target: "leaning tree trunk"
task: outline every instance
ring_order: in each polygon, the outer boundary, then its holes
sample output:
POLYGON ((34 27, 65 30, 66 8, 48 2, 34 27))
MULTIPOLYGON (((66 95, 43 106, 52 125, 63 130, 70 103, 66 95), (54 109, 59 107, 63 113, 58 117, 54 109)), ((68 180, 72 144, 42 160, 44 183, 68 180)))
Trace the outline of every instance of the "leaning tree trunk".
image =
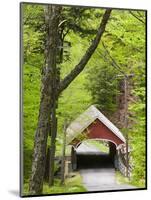
POLYGON ((56 62, 57 43, 58 31, 59 19, 61 8, 61 6, 50 6, 52 5, 48 6, 48 13, 47 19, 49 23, 48 26, 48 38, 46 47, 47 51, 46 54, 47 54, 45 70, 44 69, 44 74, 42 80, 42 88, 40 104, 40 108, 39 112, 38 123, 35 135, 34 151, 33 156, 32 169, 31 178, 30 176, 29 190, 30 194, 35 195, 40 194, 42 193, 45 168, 46 156, 46 151, 48 134, 50 126, 50 122, 51 112, 54 105, 53 99, 54 92, 53 94, 54 89, 52 84, 55 80, 56 62))
POLYGON ((106 26, 110 17, 112 9, 106 9, 106 10, 100 23, 100 25, 98 29, 97 33, 95 37, 92 41, 90 45, 83 56, 82 57, 80 61, 71 71, 64 79, 60 82, 58 90, 58 95, 69 86, 74 79, 83 71, 86 65, 95 51, 97 47, 98 46, 102 36, 105 31, 106 26))

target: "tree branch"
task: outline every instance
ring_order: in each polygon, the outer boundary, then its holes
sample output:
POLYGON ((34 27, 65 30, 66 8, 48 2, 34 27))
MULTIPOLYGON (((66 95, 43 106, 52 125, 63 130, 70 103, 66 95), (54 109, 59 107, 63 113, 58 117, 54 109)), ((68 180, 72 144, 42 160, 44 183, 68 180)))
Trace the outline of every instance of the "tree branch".
POLYGON ((120 70, 120 74, 121 72, 125 77, 125 73, 124 73, 119 65, 111 55, 104 43, 102 40, 102 44, 106 52, 110 59, 110 62, 114 68, 115 67, 119 72, 120 70))
POLYGON ((80 61, 68 75, 60 82, 58 90, 58 95, 65 89, 66 89, 73 80, 80 74, 88 62, 92 55, 96 49, 104 32, 112 10, 111 9, 107 9, 104 14, 97 33, 95 39, 94 39, 84 55, 81 59, 80 61))
POLYGON ((144 24, 146 23, 138 16, 131 11, 129 11, 130 14, 138 20, 144 24))

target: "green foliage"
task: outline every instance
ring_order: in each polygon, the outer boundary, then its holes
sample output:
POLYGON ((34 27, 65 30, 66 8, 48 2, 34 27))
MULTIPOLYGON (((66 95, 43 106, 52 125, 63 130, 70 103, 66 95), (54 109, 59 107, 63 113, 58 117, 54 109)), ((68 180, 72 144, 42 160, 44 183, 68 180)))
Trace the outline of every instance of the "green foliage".
MULTIPOLYGON (((81 192, 85 192, 86 190, 82 184, 82 180, 81 176, 77 173, 71 178, 67 178, 64 185, 60 185, 60 181, 59 179, 55 179, 55 181, 54 186, 50 187, 49 187, 48 183, 44 183, 43 190, 43 194, 49 194, 64 193, 68 193, 81 192)), ((25 184, 24 187, 24 191, 23 193, 25 196, 29 194, 28 191, 28 184, 25 184)))
MULTIPOLYGON (((129 111, 131 114, 130 119, 132 122, 131 129, 127 130, 130 138, 130 145, 132 149, 132 163, 133 168, 132 177, 132 182, 140 186, 144 186, 145 180, 145 168, 146 170, 145 161, 146 157, 145 148, 146 143, 145 124, 145 80, 145 24, 136 19, 129 11, 118 11, 114 10, 109 24, 108 24, 106 32, 103 37, 103 41, 106 47, 105 49, 101 42, 89 64, 88 76, 88 80, 86 85, 92 96, 92 102, 98 106, 105 114, 110 115, 117 109, 117 105, 116 98, 119 94, 119 87, 118 89, 119 79, 115 77, 122 74, 121 71, 125 74, 135 74, 131 81, 133 91, 131 91, 134 98, 134 102, 129 102, 129 111), (106 49, 108 50, 109 56, 107 52, 106 49)), ((143 17, 143 19, 145 15, 145 11, 140 13, 143 17)), ((138 12, 133 11, 134 15, 138 12)))
POLYGON ((122 172, 116 171, 116 180, 117 184, 126 184, 130 185, 128 184, 139 187, 139 185, 134 183, 128 179, 128 178, 123 176, 121 173, 122 172))
POLYGON ((46 27, 44 21, 44 10, 43 6, 39 5, 32 5, 24 4, 23 9, 23 36, 24 56, 24 62, 25 62, 31 65, 38 66, 42 67, 44 57, 43 52, 44 52, 45 36, 46 35, 45 33, 46 27))
POLYGON ((86 142, 89 146, 89 144, 97 148, 99 149, 97 150, 101 150, 100 151, 105 153, 109 153, 109 147, 106 142, 99 140, 87 140, 86 142))
POLYGON ((116 110, 117 106, 116 102, 116 98, 119 92, 117 88, 118 83, 117 78, 116 76, 117 72, 112 66, 108 66, 106 63, 101 60, 98 64, 94 64, 90 69, 88 72, 88 78, 89 82, 87 84, 87 89, 91 92, 92 98, 92 102, 103 112, 107 114, 109 113, 113 113, 116 110), (94 69, 95 67, 95 71, 94 73, 94 69))
POLYGON ((40 95, 40 71, 37 67, 28 65, 24 64, 26 65, 23 65, 23 131, 24 129, 23 136, 23 140, 24 160, 24 177, 25 183, 29 177, 30 172, 31 168, 32 155, 34 138, 34 134, 36 129, 38 116, 39 107, 40 95))
MULTIPOLYGON (((108 24, 107 29, 103 37, 103 41, 111 55, 115 60, 118 65, 125 73, 134 73, 133 81, 133 94, 136 98, 135 103, 129 105, 129 109, 132 113, 131 119, 134 123, 129 131, 130 140, 130 144, 132 148, 132 162, 133 168, 132 181, 139 185, 143 185, 145 181, 145 144, 146 140, 145 125, 145 25, 131 15, 128 11, 118 10, 113 10, 111 18, 108 24)), ((119 70, 114 66, 112 60, 107 54, 101 42, 96 51, 87 65, 85 70, 81 73, 61 95, 59 99, 57 112, 58 122, 58 130, 56 142, 56 155, 61 155, 62 149, 63 126, 66 120, 69 123, 85 110, 92 104, 95 104, 101 111, 110 115, 117 109, 116 98, 119 94, 118 81, 116 75, 120 74, 119 70)), ((23 77, 23 119, 24 139, 23 143, 24 157, 24 172, 25 194, 27 194, 27 187, 31 170, 31 166, 34 138, 34 134, 36 129, 39 109, 40 93, 41 69, 44 64, 44 55, 45 35, 46 27, 44 17, 44 6, 40 5, 26 5, 23 10, 23 38, 24 54, 23 77)), ((80 60, 93 38, 98 26, 101 17, 104 10, 98 9, 64 7, 63 11, 62 20, 67 20, 64 29, 64 33, 70 30, 64 39, 72 45, 67 49, 69 56, 59 65, 62 80, 80 60)), ((65 186, 59 186, 59 180, 55 180, 55 186, 50 188, 44 183, 44 193, 80 192, 85 190, 82 185, 80 177, 73 179, 67 179, 65 186)), ((103 149, 102 144, 94 143, 98 148, 103 149)), ((66 152, 70 153, 70 147, 66 152)), ((144 16, 143 10, 140 14, 144 16)))
POLYGON ((133 158, 131 163, 133 167, 132 180, 136 185, 144 187, 143 186, 145 185, 145 181, 146 173, 145 174, 146 168, 146 144, 146 135, 145 112, 145 86, 142 88, 138 88, 133 92, 136 94, 137 94, 138 101, 134 104, 131 105, 129 109, 133 112, 133 117, 135 121, 130 134, 131 144, 133 148, 132 155, 133 158))
MULTIPOLYGON (((76 118, 80 114, 86 110, 91 104, 91 97, 88 91, 86 90, 84 85, 86 81, 86 75, 83 71, 69 86, 61 95, 59 99, 57 112, 58 120, 58 132, 61 137, 62 133, 62 128, 65 121, 69 123, 76 118)), ((83 41, 79 36, 72 32, 73 33, 68 34, 67 39, 70 42, 72 42, 72 45, 70 49, 70 60, 64 61, 61 65, 61 78, 63 79, 77 63, 80 60, 81 56, 85 50, 88 43, 87 41, 81 42, 83 41)))
POLYGON ((87 139, 88 139, 87 133, 80 133, 79 135, 78 133, 77 140, 79 141, 83 141, 87 139))
POLYGON ((64 10, 62 14, 62 18, 66 20, 65 32, 67 30, 72 30, 72 31, 77 34, 81 36, 79 37, 85 38, 83 37, 90 38, 95 34, 100 21, 95 19, 99 18, 99 20, 102 16, 104 11, 104 9, 98 9, 83 7, 64 7, 64 10))

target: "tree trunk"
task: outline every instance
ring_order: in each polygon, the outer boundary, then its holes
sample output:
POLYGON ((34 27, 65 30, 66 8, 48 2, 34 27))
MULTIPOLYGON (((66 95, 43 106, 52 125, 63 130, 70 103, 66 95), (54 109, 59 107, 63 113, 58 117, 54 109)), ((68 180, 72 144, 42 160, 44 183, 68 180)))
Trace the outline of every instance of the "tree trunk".
POLYGON ((56 83, 57 81, 56 57, 57 51, 58 29, 59 21, 59 17, 61 10, 61 6, 52 6, 48 6, 46 21, 47 19, 49 23, 48 30, 48 36, 46 52, 46 66, 44 70, 44 73, 42 81, 42 86, 40 106, 39 112, 38 123, 35 135, 34 152, 33 157, 31 179, 30 177, 29 192, 33 195, 37 195, 42 193, 45 168, 46 160, 46 153, 47 141, 50 125, 50 117, 52 122, 51 125, 51 140, 50 173, 49 177, 50 185, 53 183, 54 159, 55 151, 56 127, 56 118, 55 113, 57 102, 58 97, 61 92, 73 81, 84 68, 94 52, 97 47, 102 36, 105 30, 106 25, 110 16, 111 8, 106 10, 95 38, 83 57, 82 58, 78 65, 76 65, 69 75, 68 74, 58 87, 56 83))
POLYGON ((30 176, 29 190, 30 194, 35 195, 40 194, 42 193, 45 168, 46 158, 46 151, 48 134, 50 126, 50 122, 51 112, 54 105, 54 102, 52 97, 54 96, 54 91, 53 84, 55 76, 54 77, 56 70, 56 55, 57 41, 58 31, 59 17, 61 9, 61 6, 50 6, 52 5, 48 6, 48 36, 47 45, 46 49, 47 49, 46 55, 47 53, 45 71, 42 80, 42 87, 40 105, 38 121, 38 123, 35 135, 34 151, 33 156, 32 169, 31 178, 30 176))
POLYGON ((57 125, 56 110, 56 104, 54 104, 53 107, 52 111, 51 130, 51 139, 50 143, 51 141, 50 156, 50 160, 49 167, 50 165, 49 172, 49 186, 52 186, 54 183, 54 169, 55 155, 56 143, 57 129, 57 125))
POLYGON ((63 139, 63 143, 62 150, 63 148, 62 153, 61 169, 61 185, 63 185, 65 180, 65 168, 66 154, 66 134, 67 124, 65 121, 64 124, 65 122, 64 126, 63 139))

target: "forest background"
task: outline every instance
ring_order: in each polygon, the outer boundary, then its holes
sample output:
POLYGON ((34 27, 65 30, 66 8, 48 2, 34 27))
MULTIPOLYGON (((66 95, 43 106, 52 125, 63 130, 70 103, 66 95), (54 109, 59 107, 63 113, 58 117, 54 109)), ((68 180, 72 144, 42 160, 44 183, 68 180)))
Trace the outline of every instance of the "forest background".
MULTIPOLYGON (((2 55, 1 60, 1 66, 6 66, 1 68, 0 79, 0 88, 4 98, 0 99, 1 112, 0 113, 0 118, 3 123, 1 123, 1 133, 6 133, 1 135, 1 143, 0 147, 1 151, 1 161, 6 164, 1 165, 0 177, 1 175, 1 183, 3 186, 1 192, 1 197, 9 197, 12 199, 17 199, 20 197, 17 197, 19 185, 19 141, 19 94, 20 96, 19 87, 19 51, 20 53, 19 44, 19 0, 14 1, 6 0, 1 3, 1 7, 0 18, 2 28, 1 31, 1 45, 0 50, 2 55), (8 48, 11 53, 8 60, 8 48), (6 12, 6 7, 9 14, 5 16, 6 12), (4 148, 6 150, 4 157, 4 148), (7 74, 7 78, 3 75, 7 74), (6 148, 6 142, 8 147, 10 148, 6 148), (11 171, 10 168, 10 162, 11 164, 11 171), (10 26, 6 26, 7 23, 10 26), (11 30, 11 36, 10 33, 10 28, 11 30), (10 94, 11 96, 11 102, 10 99, 10 94)), ((96 1, 88 0, 87 1, 83 0, 82 2, 77 0, 75 4, 82 5, 116 7, 146 9, 148 10, 148 22, 150 22, 151 12, 150 7, 150 3, 146 0, 138 0, 137 2, 128 0, 126 1, 122 1, 116 0, 103 2, 95 0, 96 1)), ((72 196, 73 199, 77 199, 81 197, 89 199, 95 196, 96 199, 100 199, 100 197, 108 199, 112 198, 115 199, 120 199, 121 197, 119 192, 114 193, 108 193, 80 195, 76 195, 72 196)), ((150 190, 145 191, 125 192, 123 199, 126 199, 138 196, 136 197, 139 199, 146 198, 147 200, 150 195, 150 190)), ((148 69, 148 118, 150 117, 150 95, 149 91, 150 87, 150 78, 151 72, 149 66, 148 69)), ((45 197, 47 199, 70 199, 72 195, 63 196, 45 197)), ((150 189, 150 160, 148 159, 148 186, 150 189)), ((74 1, 62 0, 62 3, 68 3, 74 4, 74 1)), ((148 54, 150 53, 150 39, 148 36, 148 54)), ((148 149, 150 148, 150 136, 148 133, 148 149)), ((150 26, 148 26, 148 35, 150 35, 150 26)), ((150 129, 150 123, 148 119, 148 130, 150 129)), ((150 58, 148 55, 148 65, 150 64, 150 58)), ((56 0, 51 1, 46 2, 59 2, 56 0)), ((150 155, 148 150, 148 158, 149 158, 150 155)), ((37 199, 41 199, 39 196, 37 199)))
MULTIPOLYGON (((118 124, 119 119, 119 115, 124 115, 123 107, 121 108, 120 100, 123 81, 123 78, 120 77, 121 73, 134 75, 129 82, 129 94, 128 98, 129 106, 129 125, 128 130, 122 130, 128 132, 130 145, 132 148, 132 159, 133 171, 132 182, 139 186, 144 186, 145 182, 145 142, 146 138, 145 125, 145 101, 146 83, 145 70, 146 66, 145 27, 145 11, 135 11, 113 10, 110 21, 109 19, 107 28, 99 45, 85 69, 62 94, 59 100, 57 112, 58 120, 58 130, 56 155, 60 155, 62 147, 62 135, 63 125, 65 120, 71 121, 74 119, 88 107, 93 103, 120 128, 124 128, 122 118, 118 124)), ((45 32, 44 13, 43 6, 37 5, 25 5, 23 20, 24 27, 23 31, 24 51, 23 81, 24 95, 24 179, 25 183, 29 181, 29 177, 31 172, 31 167, 33 144, 39 109, 40 91, 40 84, 44 55, 45 32)), ((103 10, 84 8, 73 8, 65 7, 64 16, 67 21, 66 35, 65 35, 62 54, 59 62, 59 68, 61 72, 61 78, 68 74, 72 68, 79 60, 83 52, 85 52, 96 32, 98 24, 98 18, 102 16, 103 10)))

